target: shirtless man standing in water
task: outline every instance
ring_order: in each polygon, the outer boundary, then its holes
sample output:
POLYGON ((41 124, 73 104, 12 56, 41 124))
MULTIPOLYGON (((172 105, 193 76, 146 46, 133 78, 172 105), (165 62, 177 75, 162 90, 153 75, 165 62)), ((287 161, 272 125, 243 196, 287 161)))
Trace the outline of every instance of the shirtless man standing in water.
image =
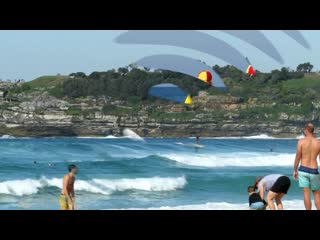
POLYGON ((315 201, 316 208, 320 211, 320 176, 318 171, 318 167, 317 158, 320 152, 320 142, 314 135, 314 125, 310 123, 305 125, 304 132, 305 138, 299 140, 297 147, 296 158, 295 158, 293 174, 294 179, 299 179, 299 187, 303 188, 305 208, 310 211, 312 207, 311 198, 311 191, 313 192, 315 201))
POLYGON ((61 209, 62 210, 74 210, 75 199, 74 184, 75 180, 75 176, 74 176, 77 172, 77 167, 74 165, 72 164, 68 166, 68 170, 69 172, 64 176, 63 181, 63 185, 60 197, 59 196, 59 201, 61 209))

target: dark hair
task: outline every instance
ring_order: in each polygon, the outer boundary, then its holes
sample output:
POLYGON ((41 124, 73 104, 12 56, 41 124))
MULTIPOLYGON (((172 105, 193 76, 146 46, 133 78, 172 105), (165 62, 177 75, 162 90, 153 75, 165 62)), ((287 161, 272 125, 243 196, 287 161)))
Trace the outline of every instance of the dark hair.
POLYGON ((253 186, 248 186, 247 191, 250 193, 255 191, 255 187, 253 186))
POLYGON ((255 182, 253 186, 255 191, 256 189, 257 191, 257 186, 263 177, 259 176, 255 179, 255 182))
POLYGON ((71 163, 68 167, 68 171, 71 172, 72 170, 77 168, 76 165, 72 164, 71 163))

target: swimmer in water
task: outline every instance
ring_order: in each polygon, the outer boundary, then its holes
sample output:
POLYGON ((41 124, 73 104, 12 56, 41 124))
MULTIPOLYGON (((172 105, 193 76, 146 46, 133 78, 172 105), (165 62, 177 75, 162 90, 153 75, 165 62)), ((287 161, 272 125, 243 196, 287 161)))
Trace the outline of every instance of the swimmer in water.
POLYGON ((196 136, 196 144, 199 145, 200 143, 200 137, 198 136, 196 136))

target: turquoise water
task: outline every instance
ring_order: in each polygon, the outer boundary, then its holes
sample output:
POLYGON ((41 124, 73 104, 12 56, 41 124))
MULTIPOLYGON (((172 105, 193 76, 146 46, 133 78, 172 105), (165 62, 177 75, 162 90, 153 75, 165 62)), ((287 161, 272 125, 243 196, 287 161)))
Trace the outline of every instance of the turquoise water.
MULTIPOLYGON (((246 187, 251 184, 256 176, 272 173, 281 173, 291 176, 295 150, 297 139, 275 139, 262 137, 253 138, 223 138, 201 139, 201 144, 206 146, 200 148, 194 146, 195 139, 187 138, 165 138, 161 139, 149 138, 141 141, 125 138, 0 138, 0 209, 59 209, 58 200, 63 176, 66 172, 68 164, 73 163, 77 165, 79 170, 75 187, 77 196, 77 209, 126 209, 130 208, 179 209, 245 209, 247 205, 246 187)), ((292 186, 286 198, 289 208, 302 208, 302 194, 296 182, 292 181, 292 186)))

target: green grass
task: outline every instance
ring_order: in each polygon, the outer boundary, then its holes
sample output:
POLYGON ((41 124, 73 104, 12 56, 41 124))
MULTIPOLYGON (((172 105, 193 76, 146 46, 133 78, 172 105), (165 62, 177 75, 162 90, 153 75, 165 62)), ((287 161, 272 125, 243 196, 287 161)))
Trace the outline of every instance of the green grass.
POLYGON ((66 110, 67 115, 78 116, 84 115, 83 114, 83 113, 82 109, 75 107, 71 107, 69 108, 68 108, 67 112, 66 110))
POLYGON ((319 89, 320 87, 320 76, 318 75, 310 75, 300 79, 294 79, 283 82, 282 85, 283 88, 289 91, 291 90, 295 90, 308 89, 308 88, 313 89, 319 89))
POLYGON ((134 107, 130 107, 126 108, 112 105, 105 105, 102 110, 103 113, 107 115, 116 115, 120 116, 127 115, 137 115, 137 114, 140 109, 139 110, 138 106, 134 107))
POLYGON ((67 79, 68 79, 68 76, 61 76, 55 75, 57 76, 42 76, 33 80, 27 83, 29 84, 31 88, 46 88, 53 87, 61 83, 67 79))

